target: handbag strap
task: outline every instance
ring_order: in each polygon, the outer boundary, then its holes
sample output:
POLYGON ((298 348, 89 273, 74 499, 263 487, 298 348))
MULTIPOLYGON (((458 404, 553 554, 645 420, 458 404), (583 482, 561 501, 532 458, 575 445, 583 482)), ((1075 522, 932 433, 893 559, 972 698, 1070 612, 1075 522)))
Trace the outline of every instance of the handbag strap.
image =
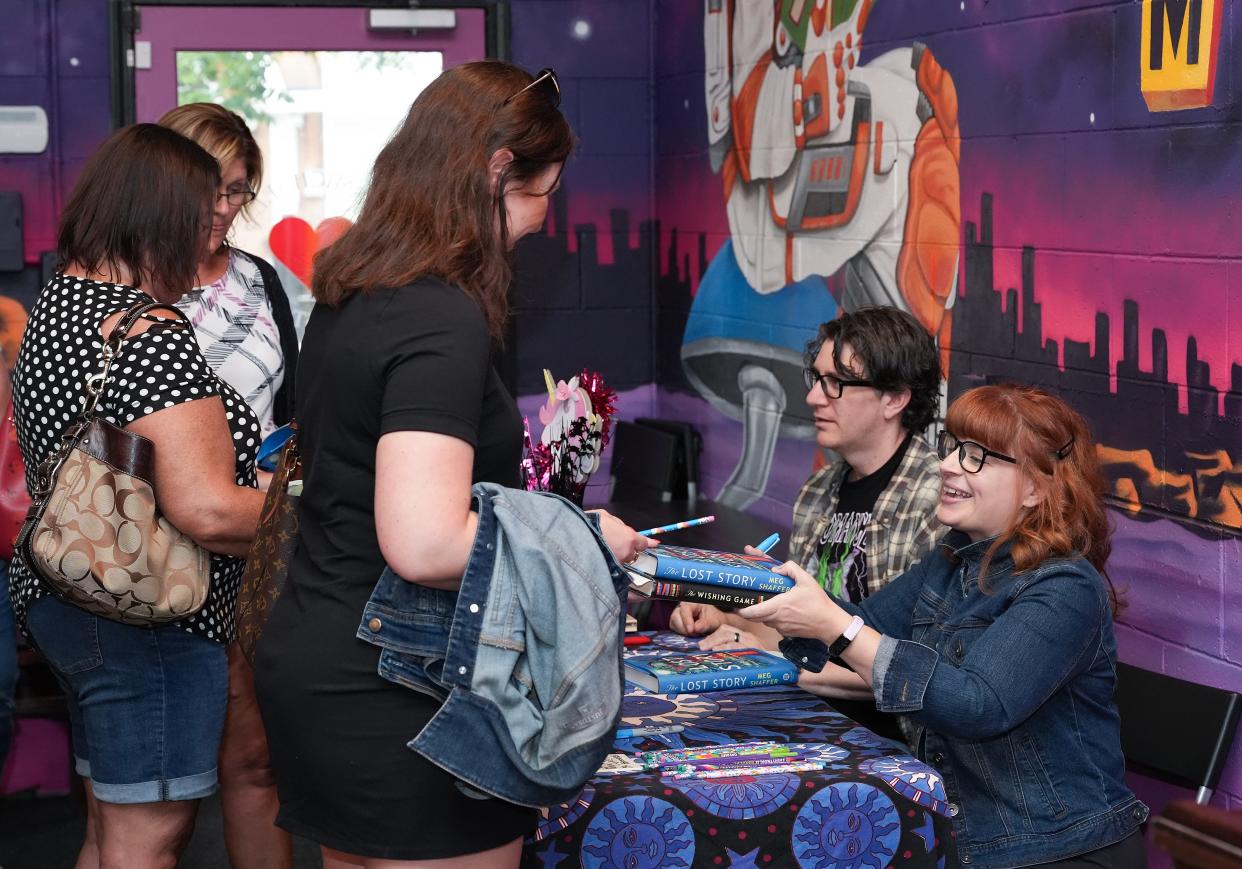
POLYGON ((39 465, 31 495, 37 506, 51 493, 56 476, 61 466, 97 414, 98 405, 106 388, 111 367, 136 322, 153 309, 166 309, 176 312, 176 320, 153 324, 150 329, 182 328, 189 323, 181 312, 167 304, 156 302, 141 302, 128 309, 111 330, 101 350, 98 370, 87 377, 85 384, 86 393, 81 414, 78 420, 65 431, 58 444, 39 465))
POLYGON ((162 308, 174 311, 179 322, 175 323, 153 324, 150 329, 182 327, 182 323, 186 322, 182 313, 169 305, 157 302, 137 303, 127 310, 112 328, 101 349, 99 369, 86 380, 86 394, 80 422, 87 423, 94 414, 106 388, 112 364, 120 352, 131 330, 140 318, 152 310, 162 308))

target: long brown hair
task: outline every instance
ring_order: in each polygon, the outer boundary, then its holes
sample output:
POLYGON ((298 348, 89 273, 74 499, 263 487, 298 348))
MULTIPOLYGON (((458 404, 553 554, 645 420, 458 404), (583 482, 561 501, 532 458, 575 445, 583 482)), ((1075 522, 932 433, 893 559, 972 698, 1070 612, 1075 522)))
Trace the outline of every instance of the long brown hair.
POLYGON ((459 287, 479 304, 493 336, 500 337, 507 314, 507 292, 511 276, 503 195, 508 186, 524 184, 569 156, 574 142, 570 127, 552 99, 537 87, 513 97, 534 80, 528 73, 507 63, 480 60, 446 70, 416 98, 404 122, 376 159, 367 195, 356 224, 316 256, 312 292, 317 301, 338 306, 356 292, 368 292, 381 287, 398 287, 422 276, 435 276, 459 287), (515 156, 493 189, 488 168, 492 154, 507 147, 515 156))
MULTIPOLYGON (((183 135, 197 143, 217 160, 222 174, 227 164, 239 158, 245 168, 247 185, 256 192, 260 189, 263 175, 263 160, 261 151, 249 127, 241 116, 220 105, 200 102, 181 105, 163 114, 158 123, 183 135)), ((252 203, 248 203, 241 208, 241 214, 248 214, 252 203)))
MULTIPOLYGON (((1105 488, 1093 437, 1084 419, 1059 398, 1037 387, 1000 383, 972 389, 955 400, 946 414, 945 428, 959 438, 973 440, 1016 458, 1018 470, 1030 480, 1042 497, 1036 505, 1020 512, 1011 527, 998 537, 985 554, 980 574, 985 579, 988 565, 999 548, 1009 542, 1016 572, 1030 570, 1049 558, 1080 555, 1106 577, 1105 565, 1111 550, 1110 529, 1102 498, 1105 488)), ((1109 580, 1110 593, 1116 609, 1118 602, 1109 580)))
POLYGON ((132 284, 139 289, 158 285, 163 292, 185 293, 194 287, 197 267, 206 247, 210 223, 210 209, 220 180, 216 161, 198 145, 178 133, 154 124, 137 124, 114 132, 98 149, 85 166, 62 213, 58 233, 58 259, 61 269, 75 263, 89 272, 118 274, 122 266, 130 273, 132 284))

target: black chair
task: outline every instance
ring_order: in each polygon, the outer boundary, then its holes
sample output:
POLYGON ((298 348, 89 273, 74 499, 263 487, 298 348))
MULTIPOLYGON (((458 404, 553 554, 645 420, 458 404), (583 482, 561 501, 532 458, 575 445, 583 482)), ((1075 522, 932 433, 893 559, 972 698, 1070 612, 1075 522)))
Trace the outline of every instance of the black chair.
POLYGON ((1120 714, 1122 746, 1128 768, 1138 773, 1180 786, 1196 790, 1196 803, 1207 804, 1216 787, 1228 757, 1242 709, 1242 696, 1235 692, 1197 684, 1118 662, 1115 701, 1120 714))
POLYGON ((662 430, 626 421, 618 421, 612 437, 612 453, 610 469, 611 489, 609 500, 638 502, 671 501, 673 485, 680 448, 679 437, 662 430))
POLYGON ((672 488, 672 499, 694 502, 698 496, 698 462, 703 443, 701 435, 693 425, 687 422, 655 418, 640 417, 635 419, 635 423, 668 432, 679 439, 679 446, 672 488))

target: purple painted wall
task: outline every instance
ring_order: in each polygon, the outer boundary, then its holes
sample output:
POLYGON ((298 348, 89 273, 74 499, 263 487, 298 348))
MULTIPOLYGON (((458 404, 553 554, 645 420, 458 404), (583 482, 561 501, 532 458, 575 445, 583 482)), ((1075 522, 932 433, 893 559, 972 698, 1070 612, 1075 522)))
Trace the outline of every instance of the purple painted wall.
POLYGON ((83 162, 111 128, 107 2, 101 0, 8 0, 4 10, 5 26, 0 29, 0 105, 42 105, 49 116, 50 138, 47 152, 37 155, 0 155, 0 188, 19 190, 24 200, 24 248, 27 262, 36 262, 40 253, 54 247, 56 218, 83 162))

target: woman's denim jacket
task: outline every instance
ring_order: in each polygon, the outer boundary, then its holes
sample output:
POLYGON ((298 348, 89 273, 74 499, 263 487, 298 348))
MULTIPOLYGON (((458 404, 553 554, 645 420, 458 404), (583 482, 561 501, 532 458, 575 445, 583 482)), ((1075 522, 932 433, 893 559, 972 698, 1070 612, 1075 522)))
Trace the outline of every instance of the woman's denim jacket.
MULTIPOLYGON (((919 758, 942 773, 954 820, 961 864, 972 867, 1018 867, 1063 859, 1115 843, 1134 832, 1149 812, 1125 785, 1118 712, 1113 702, 1116 652, 1109 596, 1099 573, 1082 558, 1051 559, 1024 573, 1016 573, 1006 546, 989 565, 986 593, 977 584, 981 559, 991 540, 973 543, 956 530, 944 537, 943 545, 859 606, 837 601, 883 635, 873 668, 873 690, 880 710, 905 714, 912 729, 912 747, 919 758)), ((828 658, 823 642, 789 638, 781 650, 799 666, 818 672, 828 658)))
POLYGON ((599 767, 612 746, 623 697, 622 648, 625 575, 599 532, 598 520, 559 497, 480 483, 473 486, 473 508, 478 512, 478 527, 459 591, 438 590, 407 581, 386 568, 364 610, 357 637, 382 647, 378 671, 384 678, 443 701, 442 707, 407 745, 476 790, 522 805, 546 807, 572 798, 599 767))

